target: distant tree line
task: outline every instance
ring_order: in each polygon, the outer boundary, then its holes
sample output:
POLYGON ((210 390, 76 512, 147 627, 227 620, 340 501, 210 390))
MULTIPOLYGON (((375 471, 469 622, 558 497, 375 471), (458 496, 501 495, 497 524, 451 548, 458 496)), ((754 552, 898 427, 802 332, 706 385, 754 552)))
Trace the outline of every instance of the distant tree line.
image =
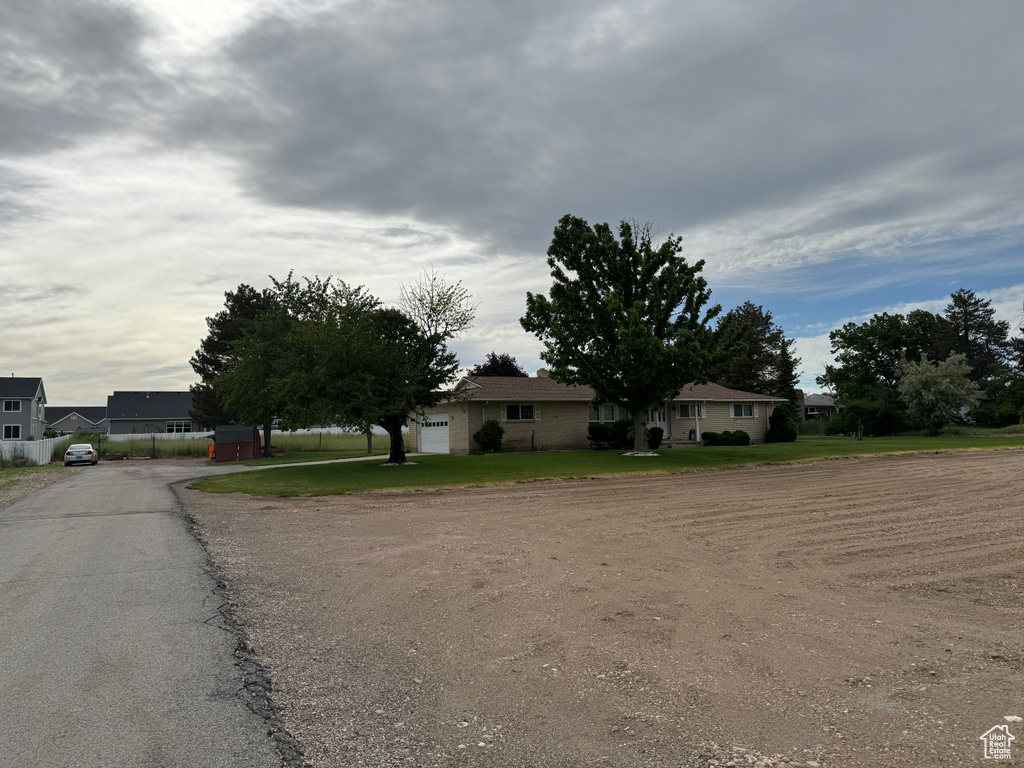
POLYGON ((387 307, 361 287, 353 287, 331 277, 295 280, 290 273, 283 282, 272 278, 273 287, 259 292, 247 284, 225 294, 225 309, 207 320, 209 333, 190 362, 202 381, 193 387, 193 417, 201 424, 242 423, 263 426, 265 450, 269 450, 271 425, 287 429, 305 428, 318 424, 336 424, 364 431, 380 425, 390 436, 389 462, 405 462, 402 429, 410 414, 436 404, 459 364, 447 345, 471 325, 475 309, 461 283, 450 285, 434 273, 402 289, 400 307, 387 307))
POLYGON ((922 428, 932 432, 958 418, 962 409, 970 409, 971 417, 983 426, 999 427, 1019 422, 1024 416, 1024 341, 1010 337, 1010 323, 997 320, 991 303, 968 289, 955 290, 943 314, 916 309, 906 315, 882 313, 861 324, 849 323, 829 334, 835 360, 816 381, 834 394, 844 409, 832 425, 835 431, 889 434, 908 428, 922 428), (976 392, 983 393, 980 405, 976 399, 976 392))
MULTIPOLYGON (((433 274, 402 290, 400 305, 391 309, 362 289, 331 278, 294 280, 291 274, 264 291, 245 285, 225 294, 225 309, 207 319, 208 333, 190 362, 202 381, 193 386, 194 418, 202 424, 243 423, 262 426, 268 450, 271 425, 291 429, 332 422, 367 432, 374 424, 383 427, 391 437, 390 461, 405 461, 401 430, 409 415, 439 403, 459 364, 447 344, 470 326, 475 311, 462 284, 449 285, 433 274)), ((748 302, 719 317, 722 307, 712 304, 701 260, 691 264, 682 256, 681 238, 670 236, 660 244, 654 241, 651 224, 621 221, 616 233, 608 224, 591 225, 574 216, 564 216, 557 225, 547 255, 553 283, 548 295, 527 294, 521 325, 540 339, 551 379, 567 384, 584 384, 594 389, 597 402, 618 404, 633 415, 633 448, 644 449, 646 412, 661 407, 687 383, 715 380, 727 387, 782 397, 795 404, 798 359, 769 311, 748 302)), ((469 372, 477 376, 527 376, 512 355, 492 352, 469 372)))

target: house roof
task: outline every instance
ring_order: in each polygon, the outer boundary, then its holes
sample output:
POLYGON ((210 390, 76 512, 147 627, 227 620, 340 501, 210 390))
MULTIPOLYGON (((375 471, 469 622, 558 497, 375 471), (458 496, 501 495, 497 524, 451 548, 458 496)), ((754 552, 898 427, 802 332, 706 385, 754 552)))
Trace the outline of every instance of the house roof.
POLYGON ((834 399, 828 395, 820 394, 812 394, 805 396, 804 401, 805 406, 829 407, 833 407, 836 405, 834 399))
POLYGON ((94 424, 99 422, 106 418, 106 412, 107 410, 105 406, 47 406, 46 411, 47 422, 53 424, 69 416, 74 413, 94 424))
POLYGON ((124 391, 116 391, 107 398, 106 416, 109 420, 124 419, 165 419, 169 418, 190 419, 189 412, 192 407, 192 392, 124 391))
MULTIPOLYGON (((594 398, 594 390, 588 386, 576 385, 565 385, 547 377, 488 377, 468 376, 459 381, 455 389, 456 396, 461 399, 480 400, 579 401, 591 402, 594 398)), ((687 384, 674 399, 681 401, 730 401, 786 402, 781 398, 729 389, 714 383, 700 384, 687 384)))
POLYGON ((6 378, 0 377, 0 397, 11 399, 29 399, 34 398, 41 388, 42 380, 40 377, 14 377, 6 378))

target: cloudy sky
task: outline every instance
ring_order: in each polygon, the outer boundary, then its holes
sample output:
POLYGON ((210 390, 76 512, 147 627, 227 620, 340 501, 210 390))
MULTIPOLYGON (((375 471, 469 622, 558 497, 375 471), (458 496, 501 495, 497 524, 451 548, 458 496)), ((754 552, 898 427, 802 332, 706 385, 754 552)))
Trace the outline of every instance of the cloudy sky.
POLYGON ((195 378, 187 361, 205 334, 205 318, 223 307, 223 293, 243 283, 266 287, 269 275, 335 275, 394 303, 401 285, 431 267, 468 288, 480 305, 475 329, 455 346, 468 366, 492 350, 511 353, 531 371, 540 365, 538 342, 519 327, 526 291, 547 291, 545 251, 556 221, 568 212, 594 222, 640 219, 683 237, 687 258, 702 260, 715 299, 728 309, 748 300, 764 305, 797 343, 806 388, 829 359, 828 331, 880 311, 942 310, 950 293, 964 286, 993 301, 1000 317, 1019 326, 1024 295, 1024 45, 1024 5, 1017 0, 805 2, 798 0, 518 0, 0 0, 0 375, 43 376, 50 404, 102 404, 114 389, 185 389, 195 378))

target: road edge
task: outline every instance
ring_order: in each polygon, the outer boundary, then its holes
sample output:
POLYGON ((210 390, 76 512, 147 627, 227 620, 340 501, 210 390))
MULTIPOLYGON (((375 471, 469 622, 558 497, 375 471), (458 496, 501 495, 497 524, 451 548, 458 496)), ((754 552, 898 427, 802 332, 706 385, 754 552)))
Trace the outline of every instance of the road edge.
POLYGON ((239 672, 241 687, 236 695, 250 711, 263 720, 267 736, 273 741, 283 765, 289 768, 314 768, 307 760, 298 741, 285 724, 281 710, 273 698, 273 681, 268 671, 256 655, 245 627, 237 618, 237 604, 231 599, 229 581, 220 565, 212 558, 205 537, 183 498, 181 491, 192 479, 168 484, 175 499, 174 512, 182 518, 189 533, 202 548, 204 555, 203 571, 211 580, 211 593, 221 601, 218 608, 219 628, 235 637, 234 663, 239 672))

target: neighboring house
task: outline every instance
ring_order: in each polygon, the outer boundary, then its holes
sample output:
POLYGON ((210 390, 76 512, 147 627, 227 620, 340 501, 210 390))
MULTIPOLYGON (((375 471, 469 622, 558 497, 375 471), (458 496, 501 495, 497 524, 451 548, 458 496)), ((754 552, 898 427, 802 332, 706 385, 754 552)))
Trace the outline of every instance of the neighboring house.
POLYGON ((106 418, 106 406, 49 406, 46 411, 46 429, 63 433, 85 432, 98 433, 106 433, 108 426, 106 418))
POLYGON ((198 431, 198 426, 193 423, 190 413, 192 406, 192 394, 187 391, 182 392, 136 391, 116 391, 107 398, 106 415, 108 422, 108 434, 187 433, 198 431))
POLYGON ((804 396, 804 418, 807 420, 826 420, 838 413, 839 408, 832 397, 822 394, 813 394, 804 396))
MULTIPOLYGON (((536 377, 465 377, 457 384, 450 399, 410 420, 409 441, 412 452, 465 454, 479 449, 472 437, 487 419, 498 420, 505 431, 502 444, 504 450, 576 450, 589 448, 588 427, 591 422, 611 422, 628 416, 623 408, 612 404, 593 404, 594 392, 590 387, 564 385, 550 379, 542 369, 536 377)), ((785 399, 732 390, 710 382, 709 384, 687 384, 678 395, 659 409, 647 412, 647 425, 663 428, 665 445, 693 445, 700 441, 702 432, 746 431, 754 443, 764 442, 771 410, 785 399)))
POLYGON ((0 439, 7 441, 42 439, 45 429, 45 412, 46 398, 42 380, 38 377, 13 377, 0 379, 0 435, 0 439))

